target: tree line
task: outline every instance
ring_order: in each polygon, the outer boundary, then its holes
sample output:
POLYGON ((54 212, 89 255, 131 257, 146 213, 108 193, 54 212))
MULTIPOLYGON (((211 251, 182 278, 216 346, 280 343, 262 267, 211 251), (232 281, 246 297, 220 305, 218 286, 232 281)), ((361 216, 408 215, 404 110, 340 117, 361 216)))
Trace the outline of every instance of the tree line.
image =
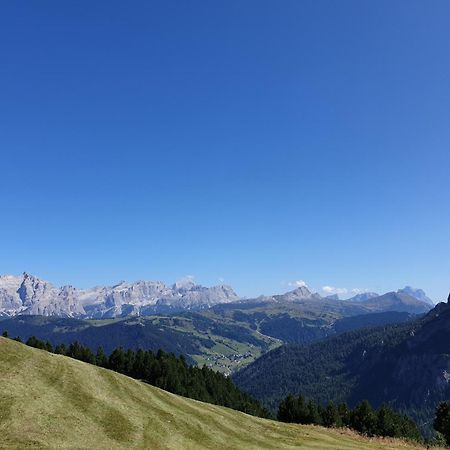
MULTIPOLYGON (((415 422, 409 417, 394 410, 386 404, 377 409, 373 409, 368 400, 364 400, 351 410, 346 403, 335 404, 331 401, 325 406, 311 400, 307 400, 301 394, 297 397, 289 394, 279 405, 277 419, 284 422, 321 425, 327 427, 347 427, 365 435, 401 438, 420 442, 423 441, 421 434, 415 422)), ((436 409, 433 426, 437 433, 432 444, 446 445, 450 447, 450 401, 445 401, 440 403, 436 409)))
MULTIPOLYGON (((49 341, 44 341, 32 336, 24 343, 29 346, 76 359, 124 374, 175 394, 205 402, 227 407, 260 417, 271 417, 270 413, 256 400, 239 389, 230 378, 205 366, 201 367, 191 366, 187 363, 184 357, 158 350, 156 353, 150 350, 125 350, 121 347, 114 349, 108 356, 100 346, 95 354, 88 347, 84 346, 77 341, 69 345, 60 344, 54 347, 49 341)), ((8 337, 7 331, 2 336, 8 337)), ((20 338, 14 339, 21 342, 20 338)))
POLYGON ((277 417, 279 421, 306 424, 314 424, 329 427, 347 427, 365 435, 404 438, 421 442, 422 437, 414 421, 408 417, 395 411, 387 405, 383 405, 377 410, 373 409, 366 399, 351 410, 345 402, 337 405, 330 401, 325 407, 311 400, 307 400, 300 394, 297 398, 289 394, 279 405, 277 417))

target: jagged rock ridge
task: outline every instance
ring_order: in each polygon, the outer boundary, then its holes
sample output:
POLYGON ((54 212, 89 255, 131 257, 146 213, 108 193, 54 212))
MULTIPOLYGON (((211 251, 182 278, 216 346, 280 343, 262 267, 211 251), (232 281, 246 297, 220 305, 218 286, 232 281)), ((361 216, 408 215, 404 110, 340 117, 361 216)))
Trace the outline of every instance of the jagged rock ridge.
POLYGON ((12 316, 22 314, 51 316, 101 318, 146 314, 163 310, 192 309, 200 309, 222 303, 232 302, 240 299, 231 287, 225 285, 215 286, 209 288, 197 285, 191 281, 178 283, 168 286, 158 281, 140 281, 133 283, 122 282, 113 286, 101 286, 83 290, 70 286, 56 287, 50 283, 32 275, 25 273, 21 276, 14 276, 10 275, 0 276, 0 316, 12 316))
POLYGON ((312 292, 305 286, 300 286, 289 292, 280 295, 262 296, 255 299, 240 299, 231 287, 224 285, 205 287, 196 284, 189 278, 177 282, 170 286, 158 281, 139 281, 132 283, 123 281, 113 286, 99 286, 88 289, 78 289, 72 286, 56 287, 52 284, 32 275, 25 273, 20 276, 5 275, 0 277, 0 316, 36 315, 87 318, 111 318, 132 315, 147 315, 185 310, 197 310, 221 304, 238 302, 276 304, 295 304, 307 306, 320 305, 324 308, 346 307, 355 308, 361 313, 367 312, 398 311, 413 313, 423 313, 429 310, 431 301, 422 290, 408 287, 396 292, 391 292, 380 296, 373 293, 365 293, 345 301, 329 297, 323 298, 317 293, 312 292))

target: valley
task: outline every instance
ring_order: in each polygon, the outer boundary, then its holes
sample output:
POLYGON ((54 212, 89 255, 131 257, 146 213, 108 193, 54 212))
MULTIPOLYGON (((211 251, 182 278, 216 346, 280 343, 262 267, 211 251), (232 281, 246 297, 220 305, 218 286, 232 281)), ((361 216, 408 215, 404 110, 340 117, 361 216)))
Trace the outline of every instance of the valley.
POLYGON ((82 319, 47 316, 20 315, 0 320, 0 332, 6 331, 12 336, 19 336, 24 340, 33 335, 41 339, 48 340, 54 345, 78 341, 94 350, 101 346, 108 353, 118 347, 134 349, 142 348, 183 354, 192 363, 209 367, 229 375, 251 363, 264 354, 286 343, 305 344, 347 331, 359 328, 413 320, 415 316, 409 313, 396 311, 372 312, 363 305, 325 299, 267 302, 255 302, 249 301, 217 305, 211 308, 193 312, 187 311, 177 313, 109 319, 82 319))

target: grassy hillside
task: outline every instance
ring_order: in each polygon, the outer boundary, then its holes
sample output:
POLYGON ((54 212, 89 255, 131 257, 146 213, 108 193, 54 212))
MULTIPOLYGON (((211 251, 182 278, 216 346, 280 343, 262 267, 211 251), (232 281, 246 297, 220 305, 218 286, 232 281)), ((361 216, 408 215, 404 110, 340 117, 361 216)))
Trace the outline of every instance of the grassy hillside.
POLYGON ((0 338, 0 447, 20 449, 33 448, 85 448, 108 449, 132 448, 173 449, 286 449, 290 448, 315 449, 371 449, 420 448, 393 441, 367 440, 349 433, 308 426, 291 425, 257 418, 225 408, 202 403, 176 396, 122 375, 65 357, 34 349, 11 340, 0 338))

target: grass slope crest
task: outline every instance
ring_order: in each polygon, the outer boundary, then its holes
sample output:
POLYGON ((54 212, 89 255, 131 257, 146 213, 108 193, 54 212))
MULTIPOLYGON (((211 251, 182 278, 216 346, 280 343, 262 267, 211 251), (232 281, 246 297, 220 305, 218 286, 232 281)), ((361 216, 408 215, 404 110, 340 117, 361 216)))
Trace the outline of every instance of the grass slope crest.
POLYGON ((9 339, 0 338, 0 425, 1 447, 10 449, 63 448, 123 449, 128 448, 175 449, 325 449, 357 450, 373 449, 420 448, 400 441, 370 440, 346 431, 329 430, 318 427, 291 425, 254 417, 226 408, 203 403, 177 396, 114 372, 62 356, 31 348, 9 339))

